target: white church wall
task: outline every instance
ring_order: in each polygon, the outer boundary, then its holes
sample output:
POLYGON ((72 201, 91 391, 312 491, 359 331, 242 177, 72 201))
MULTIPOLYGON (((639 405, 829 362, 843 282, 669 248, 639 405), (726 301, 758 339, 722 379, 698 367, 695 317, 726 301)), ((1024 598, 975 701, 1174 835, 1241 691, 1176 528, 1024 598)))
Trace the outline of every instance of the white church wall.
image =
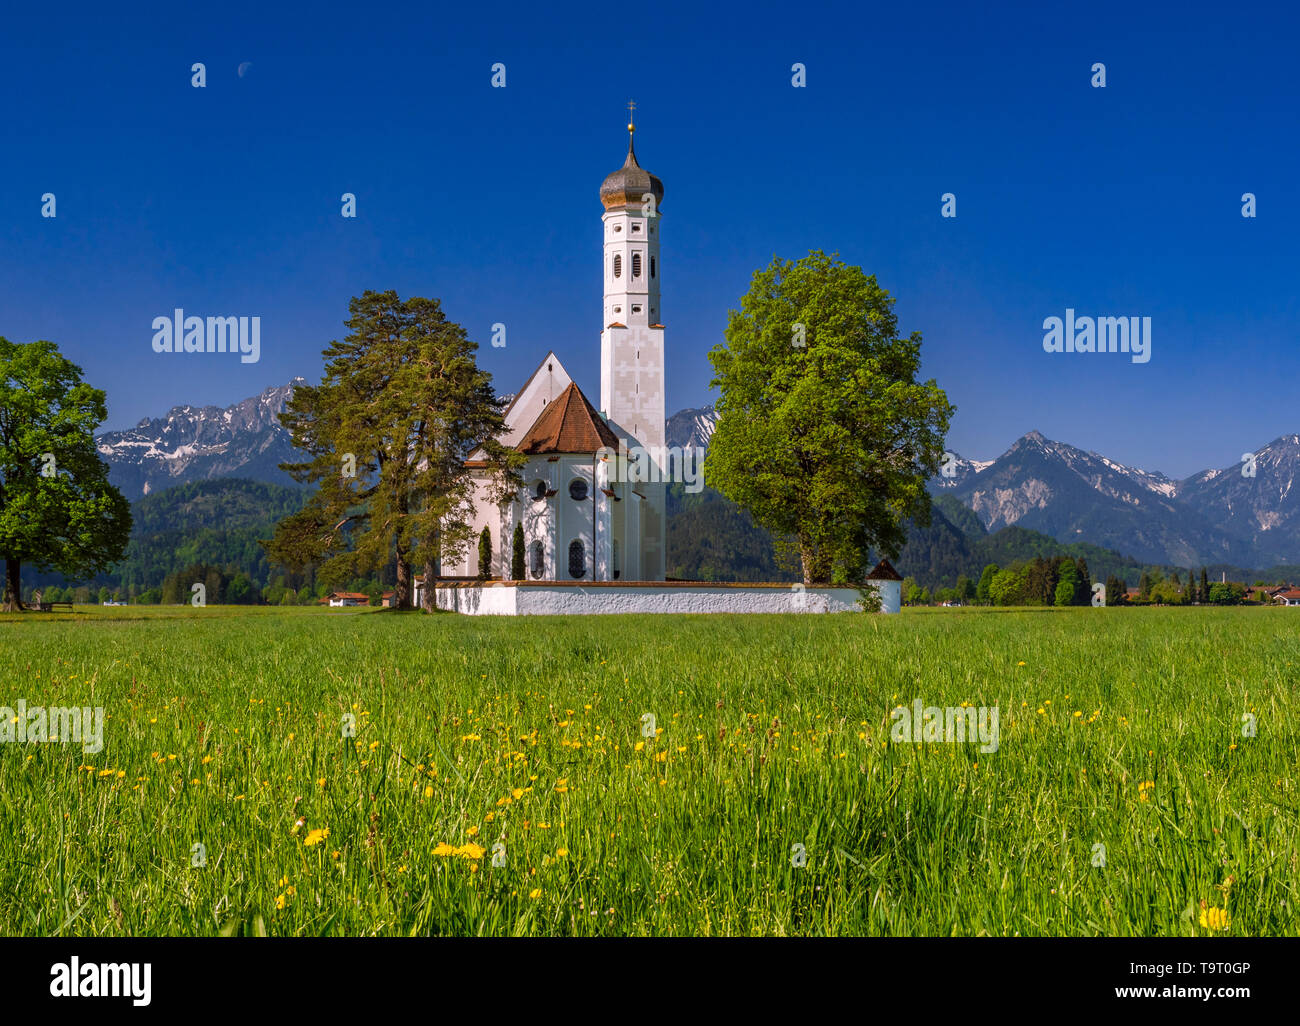
MULTIPOLYGON (((451 585, 437 588, 439 607, 471 615, 588 615, 622 613, 831 613, 858 611, 860 595, 856 588, 809 588, 781 585, 589 585, 496 583, 487 585, 451 585)), ((882 590, 882 612, 898 613, 898 604, 889 597, 890 590, 897 592, 898 581, 872 582, 882 590)))

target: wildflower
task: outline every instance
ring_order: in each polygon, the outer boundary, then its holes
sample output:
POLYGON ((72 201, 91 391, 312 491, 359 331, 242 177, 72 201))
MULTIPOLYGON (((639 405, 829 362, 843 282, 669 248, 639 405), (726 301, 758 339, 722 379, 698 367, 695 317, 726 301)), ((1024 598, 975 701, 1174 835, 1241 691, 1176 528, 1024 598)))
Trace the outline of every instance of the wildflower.
POLYGON ((320 843, 329 836, 329 828, 310 830, 303 843, 306 848, 320 843))
POLYGON ((557 848, 556 854, 557 858, 563 858, 568 856, 568 849, 564 847, 557 848))
POLYGON ((1230 924, 1230 915, 1226 908, 1208 907, 1206 902, 1202 901, 1199 922, 1202 927, 1212 931, 1218 931, 1225 930, 1230 924))
POLYGON ((557 793, 567 793, 569 789, 567 785, 567 778, 564 778, 557 781, 555 789, 557 793))
POLYGON ((430 798, 433 794, 433 790, 432 786, 427 785, 424 790, 424 798, 430 798))
POLYGON ((529 895, 530 899, 538 899, 541 895, 541 889, 533 889, 529 895))

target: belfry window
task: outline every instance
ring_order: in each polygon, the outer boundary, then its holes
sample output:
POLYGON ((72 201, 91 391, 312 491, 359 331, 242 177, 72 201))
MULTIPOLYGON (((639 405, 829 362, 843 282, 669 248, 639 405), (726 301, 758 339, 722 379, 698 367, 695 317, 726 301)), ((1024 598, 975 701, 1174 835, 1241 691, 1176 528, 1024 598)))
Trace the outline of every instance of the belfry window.
POLYGON ((622 262, 621 258, 621 254, 615 254, 613 264, 614 277, 617 278, 621 277, 622 262))
POLYGON ((544 571, 544 549, 541 540, 534 540, 530 546, 530 570, 531 576, 535 579, 540 579, 544 571))
POLYGON ((632 274, 634 278, 640 278, 642 271, 642 266, 641 255, 639 252, 632 255, 632 274))
POLYGON ((586 572, 585 561, 585 548, 581 539, 575 539, 569 546, 568 568, 571 577, 577 579, 583 578, 586 572))
POLYGON ((655 279, 656 275, 656 258, 652 255, 650 258, 650 277, 655 279))

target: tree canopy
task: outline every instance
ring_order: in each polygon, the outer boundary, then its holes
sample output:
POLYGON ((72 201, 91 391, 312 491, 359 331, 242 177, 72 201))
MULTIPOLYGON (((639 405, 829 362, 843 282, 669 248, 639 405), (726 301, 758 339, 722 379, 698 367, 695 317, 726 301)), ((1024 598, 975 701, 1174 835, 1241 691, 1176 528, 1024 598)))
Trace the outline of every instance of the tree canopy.
MULTIPOLYGON (((492 495, 501 502, 521 484, 517 471, 523 457, 495 441, 504 428, 501 405, 495 399, 490 376, 476 366, 474 344, 461 326, 445 318, 438 300, 413 297, 403 300, 391 291, 366 293, 350 300, 349 336, 325 349, 326 367, 321 385, 297 387, 280 419, 308 460, 280 465, 298 481, 318 486, 303 510, 281 521, 267 547, 274 560, 292 568, 318 563, 318 579, 337 583, 396 560, 395 606, 410 607, 412 567, 421 566, 430 578, 441 561, 460 556, 474 536, 470 525, 474 484, 464 462, 474 449, 482 448, 483 462, 496 484, 492 495)), ((432 604, 433 588, 425 588, 426 605, 432 604)))
POLYGON ((131 515, 128 501, 108 481, 108 469, 95 448, 94 429, 106 418, 105 394, 83 382, 81 368, 67 360, 50 341, 15 344, 0 336, 0 555, 5 561, 5 610, 21 609, 21 564, 28 563, 43 571, 56 571, 73 578, 87 577, 110 567, 122 554, 130 533, 131 515))
POLYGON ((921 335, 899 336, 892 298, 870 275, 818 250, 797 262, 778 258, 756 273, 739 309, 730 311, 724 343, 710 350, 720 417, 706 457, 705 481, 746 509, 778 538, 791 537, 798 549, 805 584, 862 580, 871 549, 895 557, 906 540, 906 520, 929 524, 928 478, 938 473, 946 431, 954 409, 933 380, 918 383, 921 335))

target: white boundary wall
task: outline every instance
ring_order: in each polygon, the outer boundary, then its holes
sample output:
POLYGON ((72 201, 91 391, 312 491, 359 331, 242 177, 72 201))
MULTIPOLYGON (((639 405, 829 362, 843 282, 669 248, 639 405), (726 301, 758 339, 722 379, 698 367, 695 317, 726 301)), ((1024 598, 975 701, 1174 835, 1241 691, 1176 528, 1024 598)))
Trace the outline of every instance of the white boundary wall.
MULTIPOLYGON (((813 613, 858 611, 859 593, 856 588, 812 587, 781 585, 610 585, 496 582, 484 584, 450 584, 436 587, 437 607, 471 615, 575 615, 629 613, 813 613)), ((899 581, 873 581, 882 597, 882 612, 895 613, 900 609, 901 590, 899 581)))

